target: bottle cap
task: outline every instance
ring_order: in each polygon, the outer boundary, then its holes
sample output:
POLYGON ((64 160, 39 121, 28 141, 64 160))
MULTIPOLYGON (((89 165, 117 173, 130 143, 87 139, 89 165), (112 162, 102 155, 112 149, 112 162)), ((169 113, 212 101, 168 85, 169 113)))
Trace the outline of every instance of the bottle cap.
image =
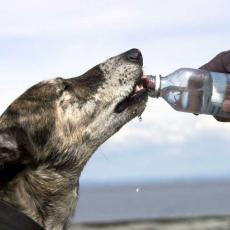
POLYGON ((151 97, 158 98, 160 95, 161 79, 160 80, 161 75, 149 75, 148 77, 150 81, 154 82, 154 88, 149 88, 148 95, 151 97))

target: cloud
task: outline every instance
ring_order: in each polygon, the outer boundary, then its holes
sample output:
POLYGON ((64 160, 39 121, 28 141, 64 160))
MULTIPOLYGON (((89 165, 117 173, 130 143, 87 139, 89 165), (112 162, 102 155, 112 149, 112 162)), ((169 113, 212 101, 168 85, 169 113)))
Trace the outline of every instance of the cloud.
POLYGON ((150 99, 146 109, 142 116, 142 122, 138 123, 137 119, 133 122, 124 127, 119 133, 115 135, 113 141, 117 144, 129 139, 130 143, 135 143, 138 139, 140 142, 152 142, 158 145, 167 145, 173 144, 177 145, 185 143, 195 136, 201 135, 204 131, 208 133, 213 133, 213 137, 218 133, 223 133, 222 137, 223 136, 229 137, 230 128, 227 123, 221 123, 216 121, 212 116, 207 115, 203 115, 195 116, 194 114, 178 112, 172 109, 163 99, 150 99))
POLYGON ((83 2, 70 0, 66 1, 51 1, 39 0, 32 1, 24 0, 19 2, 14 0, 10 0, 1 4, 0 15, 0 25, 1 29, 0 34, 9 36, 44 36, 70 34, 84 33, 84 31, 90 30, 95 33, 99 30, 104 30, 108 32, 115 31, 132 30, 136 28, 146 28, 160 30, 165 28, 169 29, 174 27, 175 25, 189 28, 202 27, 205 29, 212 21, 212 26, 217 26, 229 20, 229 15, 227 11, 229 4, 228 0, 216 1, 211 1, 205 0, 201 2, 197 0, 190 2, 186 2, 179 0, 171 2, 167 0, 161 1, 130 1, 96 1, 88 0, 83 2), (210 12, 215 9, 215 18, 210 12))
MULTIPOLYGON (((221 129, 215 128, 210 122, 210 129, 197 127, 189 126, 193 134, 188 136, 181 142, 176 142, 168 141, 167 137, 170 133, 163 133, 158 129, 159 140, 153 138, 147 139, 142 135, 133 134, 133 129, 124 137, 123 141, 118 143, 114 140, 115 136, 103 145, 95 154, 84 171, 82 177, 82 181, 88 182, 93 180, 101 182, 118 181, 116 182, 139 181, 153 181, 179 179, 214 178, 229 177, 230 171, 228 162, 230 161, 229 149, 227 148, 229 141, 229 129, 227 133, 221 129)), ((151 133, 151 127, 146 131, 151 133)), ((200 121, 201 125, 204 122, 200 121)), ((187 126, 183 124, 185 128, 187 126)))

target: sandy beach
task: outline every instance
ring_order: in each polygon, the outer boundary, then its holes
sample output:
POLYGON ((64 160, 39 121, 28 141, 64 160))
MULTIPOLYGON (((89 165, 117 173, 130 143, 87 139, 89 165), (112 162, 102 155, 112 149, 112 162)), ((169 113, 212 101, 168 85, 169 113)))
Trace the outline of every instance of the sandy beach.
POLYGON ((81 224, 73 225, 69 230, 96 230, 100 229, 107 230, 230 230, 230 216, 225 216, 223 217, 208 217, 188 218, 176 219, 172 219, 145 221, 136 221, 119 223, 95 224, 84 224, 86 225, 81 224))

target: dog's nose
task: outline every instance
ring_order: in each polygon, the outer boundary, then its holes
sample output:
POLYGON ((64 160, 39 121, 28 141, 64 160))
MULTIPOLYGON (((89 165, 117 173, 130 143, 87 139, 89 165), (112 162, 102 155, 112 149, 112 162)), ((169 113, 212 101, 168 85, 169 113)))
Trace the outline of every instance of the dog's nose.
POLYGON ((125 53, 125 54, 127 58, 129 61, 138 63, 142 65, 143 65, 143 58, 141 53, 140 50, 136 49, 132 49, 128 51, 125 53))

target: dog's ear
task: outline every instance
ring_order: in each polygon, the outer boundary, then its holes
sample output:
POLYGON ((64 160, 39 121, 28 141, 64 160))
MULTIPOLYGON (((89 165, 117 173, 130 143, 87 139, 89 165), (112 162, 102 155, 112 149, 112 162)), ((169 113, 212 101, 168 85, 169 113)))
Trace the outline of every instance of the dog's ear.
POLYGON ((4 131, 0 131, 0 168, 4 167, 4 165, 13 163, 14 164, 20 157, 20 153, 18 148, 18 144, 16 140, 11 133, 4 131))

